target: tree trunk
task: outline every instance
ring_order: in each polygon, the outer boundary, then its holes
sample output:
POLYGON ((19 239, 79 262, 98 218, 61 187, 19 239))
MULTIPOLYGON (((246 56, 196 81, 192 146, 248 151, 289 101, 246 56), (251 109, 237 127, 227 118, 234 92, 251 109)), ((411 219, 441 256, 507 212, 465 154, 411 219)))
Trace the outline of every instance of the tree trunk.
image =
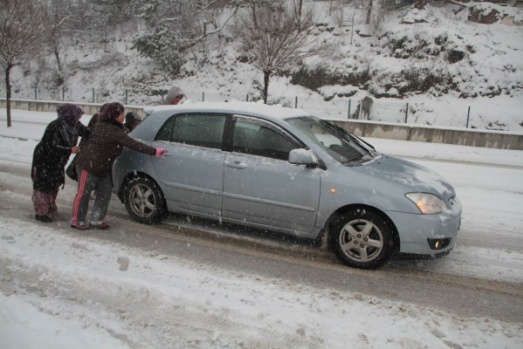
POLYGON ((57 64, 58 71, 60 79, 63 80, 63 73, 61 59, 59 53, 58 43, 57 45, 55 42, 54 47, 54 54, 57 64))
POLYGON ((107 23, 105 23, 104 28, 104 51, 107 52, 108 36, 108 32, 107 23))
POLYGON ((8 63, 7 67, 5 71, 6 94, 6 100, 7 120, 7 128, 11 127, 11 95, 10 74, 10 70, 12 69, 13 65, 9 63, 8 63))
POLYGON ((296 22, 300 28, 301 26, 301 21, 303 5, 303 0, 297 0, 297 5, 295 2, 295 10, 296 22))
POLYGON ((264 71, 264 79, 263 94, 264 104, 267 104, 268 98, 268 93, 269 81, 271 72, 269 71, 264 71))
POLYGON ((371 20, 372 10, 373 4, 373 0, 370 0, 368 5, 366 19, 366 24, 370 24, 371 20))

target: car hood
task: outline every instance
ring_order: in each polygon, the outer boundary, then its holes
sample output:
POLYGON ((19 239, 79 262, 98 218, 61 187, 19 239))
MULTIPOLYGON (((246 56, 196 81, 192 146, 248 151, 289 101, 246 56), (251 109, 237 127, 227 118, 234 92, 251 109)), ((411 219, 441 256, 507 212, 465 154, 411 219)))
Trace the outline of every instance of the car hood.
POLYGON ((434 194, 444 199, 448 199, 455 196, 455 189, 445 179, 435 172, 425 167, 406 160, 382 154, 375 159, 360 166, 353 167, 354 170, 366 175, 371 176, 377 179, 382 179, 394 182, 404 186, 406 192, 425 192, 434 194))

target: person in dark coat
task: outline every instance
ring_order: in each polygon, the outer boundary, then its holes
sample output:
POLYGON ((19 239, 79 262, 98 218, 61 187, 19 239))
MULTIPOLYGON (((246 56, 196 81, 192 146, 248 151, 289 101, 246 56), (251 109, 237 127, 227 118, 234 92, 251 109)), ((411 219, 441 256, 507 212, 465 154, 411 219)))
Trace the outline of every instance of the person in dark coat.
POLYGON ((76 158, 76 164, 79 171, 78 182, 78 191, 73 204, 73 210, 71 222, 71 228, 86 230, 92 228, 107 229, 111 226, 104 221, 112 192, 112 167, 116 157, 120 155, 124 146, 142 153, 153 155, 159 158, 165 157, 166 148, 153 148, 128 136, 123 130, 124 114, 124 106, 117 102, 112 102, 101 109, 96 124, 91 128, 89 138, 76 158), (91 214, 90 225, 86 221, 91 192, 96 189, 97 193, 91 214))
MULTIPOLYGON (((75 156, 72 160, 68 166, 66 170, 66 174, 72 179, 76 181, 78 180, 78 172, 79 172, 76 167, 76 154, 75 156)), ((99 114, 101 112, 96 112, 91 118, 87 126, 90 130, 98 120, 99 114)), ((79 153, 81 149, 87 142, 87 137, 82 137, 80 141, 79 146, 80 150, 78 151, 79 153)), ((102 110, 106 104, 105 104, 101 106, 100 110, 102 110)))
POLYGON ((89 131, 87 127, 80 123, 80 119, 83 114, 83 110, 78 106, 74 104, 64 104, 57 109, 58 118, 50 123, 49 123, 40 142, 36 146, 33 155, 31 171, 31 176, 33 183, 33 192, 32 199, 34 206, 36 220, 44 222, 52 222, 58 218, 58 213, 56 203, 56 199, 60 186, 63 186, 65 182, 64 168, 69 159, 70 155, 78 153, 79 149, 77 143, 79 137, 88 137, 89 131))

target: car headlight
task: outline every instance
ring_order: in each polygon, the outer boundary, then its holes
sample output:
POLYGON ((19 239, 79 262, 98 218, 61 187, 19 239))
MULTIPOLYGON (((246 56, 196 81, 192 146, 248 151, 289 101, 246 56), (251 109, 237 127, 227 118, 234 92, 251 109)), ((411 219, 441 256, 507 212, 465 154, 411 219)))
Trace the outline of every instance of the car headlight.
POLYGON ((425 193, 409 193, 405 195, 409 199, 414 203, 423 214, 435 214, 439 213, 443 211, 447 208, 443 200, 436 196, 431 194, 425 193))

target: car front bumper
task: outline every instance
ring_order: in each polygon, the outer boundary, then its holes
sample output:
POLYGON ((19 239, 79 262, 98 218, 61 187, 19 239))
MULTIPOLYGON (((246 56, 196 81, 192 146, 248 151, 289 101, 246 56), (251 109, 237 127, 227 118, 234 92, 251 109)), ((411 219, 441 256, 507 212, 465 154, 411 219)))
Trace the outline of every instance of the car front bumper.
POLYGON ((449 212, 431 215, 413 214, 398 212, 387 212, 387 213, 397 228, 400 239, 400 247, 399 252, 402 253, 428 255, 436 255, 449 252, 454 248, 461 222, 461 207, 457 205, 449 212))

